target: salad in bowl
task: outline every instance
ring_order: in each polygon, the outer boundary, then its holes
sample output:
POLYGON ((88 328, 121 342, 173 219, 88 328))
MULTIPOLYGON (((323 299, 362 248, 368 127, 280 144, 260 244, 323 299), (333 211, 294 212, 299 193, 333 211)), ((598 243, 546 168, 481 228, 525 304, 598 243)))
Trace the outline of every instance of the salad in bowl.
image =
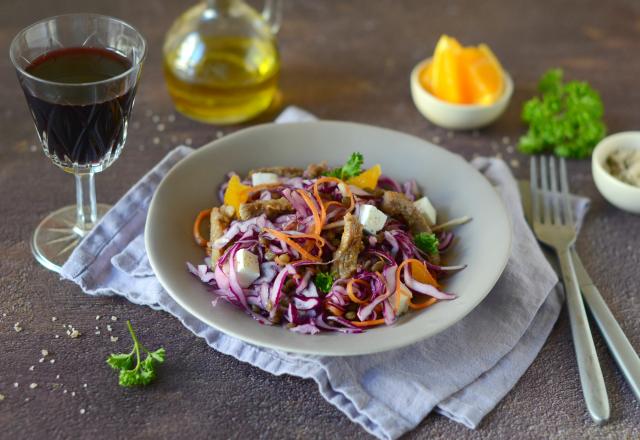
POLYGON ((207 286, 214 296, 213 305, 221 298, 240 308, 263 325, 283 325, 296 333, 315 334, 324 331, 358 333, 373 327, 391 325, 404 313, 417 313, 439 301, 455 301, 456 295, 443 289, 444 279, 463 269, 465 265, 445 265, 446 255, 456 240, 452 228, 471 220, 465 217, 438 224, 436 210, 413 180, 400 183, 382 174, 381 165, 363 170, 363 155, 354 152, 344 166, 331 169, 326 163, 310 164, 306 169, 277 166, 252 170, 243 178, 231 172, 219 189, 222 205, 201 210, 193 223, 193 237, 206 254, 201 264, 187 263, 187 268, 207 286))

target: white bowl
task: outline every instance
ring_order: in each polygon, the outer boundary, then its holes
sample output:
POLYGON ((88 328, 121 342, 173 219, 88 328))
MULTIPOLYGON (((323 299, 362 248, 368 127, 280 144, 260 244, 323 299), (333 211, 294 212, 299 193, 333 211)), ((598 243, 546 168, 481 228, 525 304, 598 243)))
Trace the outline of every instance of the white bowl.
POLYGON ((640 214, 640 188, 624 182, 612 176, 605 168, 605 163, 608 156, 615 150, 619 148, 636 149, 640 150, 640 131, 627 131, 608 136, 601 141, 594 150, 592 156, 592 173, 596 186, 604 198, 617 207, 623 210, 636 214, 640 214))
POLYGON ((353 123, 323 121, 291 124, 271 124, 252 127, 224 137, 199 149, 185 158, 168 173, 158 187, 149 208, 145 232, 145 242, 150 262, 160 282, 175 301, 187 311, 205 323, 249 343, 291 352, 331 355, 353 355, 371 353, 397 348, 434 335, 457 322, 474 309, 490 291, 503 271, 510 252, 511 230, 510 218, 499 196, 488 180, 461 157, 416 137, 390 130, 353 123), (200 263, 204 256, 202 249, 195 244, 191 234, 193 219, 200 210, 219 204, 217 188, 231 169, 242 175, 253 168, 274 165, 305 166, 310 163, 326 160, 333 165, 341 164, 354 150, 363 153, 366 167, 379 163, 386 175, 403 181, 414 178, 438 210, 439 222, 469 214, 474 220, 455 230, 458 239, 447 258, 449 264, 468 264, 467 268, 446 280, 445 289, 458 295, 455 300, 439 302, 424 310, 402 316, 395 325, 376 328, 361 334, 326 333, 314 335, 297 334, 282 327, 261 325, 239 309, 224 301, 219 301, 214 308, 211 303, 214 297, 207 287, 187 271, 185 261, 200 263))
POLYGON ((453 130, 465 130, 479 128, 490 124, 500 117, 505 110, 511 98, 513 91, 513 82, 508 73, 504 71, 504 89, 502 94, 496 102, 490 105, 470 104, 455 104, 446 102, 434 96, 423 87, 419 80, 420 73, 433 59, 429 58, 415 65, 410 78, 411 92, 414 103, 422 115, 436 125, 453 130))

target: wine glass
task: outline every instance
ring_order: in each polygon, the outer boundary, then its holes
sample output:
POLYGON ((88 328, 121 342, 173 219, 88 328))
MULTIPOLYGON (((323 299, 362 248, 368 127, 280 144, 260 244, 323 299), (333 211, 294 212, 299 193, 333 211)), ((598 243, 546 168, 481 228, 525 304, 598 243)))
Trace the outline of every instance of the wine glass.
POLYGON ((96 202, 94 174, 107 168, 119 157, 126 139, 128 122, 147 49, 145 39, 133 27, 118 19, 101 15, 81 13, 62 15, 42 20, 20 31, 11 43, 10 56, 26 98, 44 153, 59 167, 75 176, 76 188, 76 205, 68 206, 51 213, 37 227, 31 241, 32 252, 40 263, 51 270, 59 271, 75 247, 110 207, 96 202))

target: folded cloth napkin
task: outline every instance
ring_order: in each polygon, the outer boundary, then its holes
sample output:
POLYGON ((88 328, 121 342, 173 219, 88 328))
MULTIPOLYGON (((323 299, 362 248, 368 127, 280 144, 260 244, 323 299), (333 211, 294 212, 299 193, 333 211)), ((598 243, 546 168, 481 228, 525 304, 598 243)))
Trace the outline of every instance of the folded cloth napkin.
MULTIPOLYGON (((155 277, 146 256, 143 234, 148 205, 156 187, 169 169, 193 150, 182 145, 172 151, 134 186, 106 215, 89 235, 84 238, 62 269, 61 276, 74 282, 90 295, 120 295, 135 303, 167 311, 179 319, 194 334, 205 339, 212 348, 277 375, 287 374, 316 380, 322 396, 377 438, 394 439, 415 427, 433 410, 474 429, 513 386, 537 356, 559 314, 563 297, 556 275, 542 253, 524 218, 517 184, 505 163, 499 159, 479 158, 472 162, 495 186, 508 209, 513 222, 513 241, 510 259, 501 278, 486 299, 463 320, 436 336, 402 349, 371 355, 347 357, 334 357, 299 355, 252 346, 206 325, 184 311, 164 290, 155 277)), ((291 107, 278 119, 290 122, 314 116, 291 107)), ((589 203, 584 199, 575 200, 576 218, 582 219, 589 203)))

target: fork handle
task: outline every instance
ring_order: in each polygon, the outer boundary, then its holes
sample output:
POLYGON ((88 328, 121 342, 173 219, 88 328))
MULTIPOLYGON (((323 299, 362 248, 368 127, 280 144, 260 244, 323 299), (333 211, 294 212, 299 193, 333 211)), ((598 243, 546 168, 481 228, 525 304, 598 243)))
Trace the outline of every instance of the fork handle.
POLYGON ((610 410, 608 398, 602 373, 596 352, 585 309, 579 289, 576 275, 569 249, 558 250, 558 252, 566 295, 567 304, 581 384, 586 405, 592 419, 599 425, 609 420, 610 410))
MULTIPOLYGON (((640 401, 640 358, 636 352, 609 308, 595 285, 591 284, 581 286, 582 295, 588 306, 594 319, 600 330, 609 348, 612 355, 626 379, 637 399, 640 401)), ((579 258, 573 249, 572 254, 573 258, 579 258)))

